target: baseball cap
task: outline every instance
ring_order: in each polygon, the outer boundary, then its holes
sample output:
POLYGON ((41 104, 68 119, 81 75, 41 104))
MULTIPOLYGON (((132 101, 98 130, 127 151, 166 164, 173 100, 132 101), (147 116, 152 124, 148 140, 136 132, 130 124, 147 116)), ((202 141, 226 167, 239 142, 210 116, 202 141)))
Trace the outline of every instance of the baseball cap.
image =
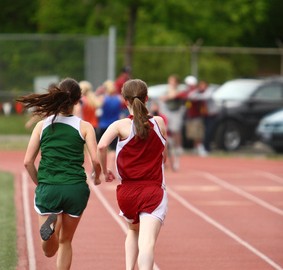
POLYGON ((186 77, 185 76, 184 82, 188 85, 196 85, 198 81, 197 81, 196 77, 195 77, 191 75, 186 77))

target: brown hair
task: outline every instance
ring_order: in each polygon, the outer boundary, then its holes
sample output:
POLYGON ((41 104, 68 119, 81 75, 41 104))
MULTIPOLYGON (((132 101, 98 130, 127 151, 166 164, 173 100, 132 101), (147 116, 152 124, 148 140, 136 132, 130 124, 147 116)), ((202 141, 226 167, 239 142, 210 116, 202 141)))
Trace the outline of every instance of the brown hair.
POLYGON ((122 88, 122 94, 125 99, 125 100, 129 101, 130 105, 132 106, 133 112, 133 119, 136 130, 137 136, 141 138, 141 139, 145 139, 148 137, 150 129, 150 125, 148 121, 149 117, 148 115, 148 111, 145 105, 146 100, 148 91, 147 86, 145 82, 139 79, 131 79, 124 83, 123 87, 122 88))
POLYGON ((70 78, 66 78, 60 82, 58 86, 52 85, 48 88, 48 92, 43 94, 30 94, 26 96, 18 97, 17 101, 25 104, 25 108, 33 108, 33 113, 41 116, 46 117, 54 114, 54 119, 60 113, 67 114, 71 113, 74 105, 78 102, 81 97, 81 90, 79 84, 74 79, 70 78))
POLYGON ((83 80, 84 81, 80 81, 79 84, 79 85, 81 89, 82 95, 87 95, 88 93, 93 91, 93 87, 91 83, 89 81, 83 80))

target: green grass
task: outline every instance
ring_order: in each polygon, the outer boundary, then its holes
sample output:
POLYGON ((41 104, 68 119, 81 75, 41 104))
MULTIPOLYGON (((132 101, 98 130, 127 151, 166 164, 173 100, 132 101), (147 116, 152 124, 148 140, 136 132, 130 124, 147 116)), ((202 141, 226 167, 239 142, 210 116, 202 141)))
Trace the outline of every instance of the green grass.
POLYGON ((0 229, 1 227, 0 234, 0 269, 11 270, 16 268, 17 260, 16 232, 16 219, 14 199, 14 185, 13 176, 8 173, 0 172, 0 229))
POLYGON ((0 150, 24 150, 26 149, 29 137, 32 131, 32 127, 31 129, 27 129, 25 128, 25 124, 29 118, 31 116, 27 115, 19 115, 13 114, 8 116, 2 115, 0 115, 0 150))
POLYGON ((28 144, 29 136, 30 135, 0 135, 0 151, 3 150, 26 150, 28 144))
POLYGON ((0 142, 0 150, 7 150, 11 151, 16 150, 26 150, 27 146, 27 143, 24 141, 20 141, 18 142, 10 142, 6 144, 1 144, 0 142))
POLYGON ((0 115, 0 135, 15 134, 30 134, 31 131, 25 128, 25 124, 29 117, 28 115, 19 115, 13 114, 8 116, 2 115, 0 115))

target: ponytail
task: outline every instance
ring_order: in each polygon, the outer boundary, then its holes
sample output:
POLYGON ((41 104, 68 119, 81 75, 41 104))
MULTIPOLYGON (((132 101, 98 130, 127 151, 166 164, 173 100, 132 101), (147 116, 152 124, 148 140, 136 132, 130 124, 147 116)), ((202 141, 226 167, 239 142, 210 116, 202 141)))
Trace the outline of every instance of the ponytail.
POLYGON ((132 105, 134 116, 133 114, 133 119, 136 130, 137 136, 141 138, 141 139, 145 139, 147 138, 149 134, 150 126, 148 119, 149 119, 148 115, 148 111, 144 103, 138 98, 134 98, 132 105))
POLYGON ((133 111, 133 119, 136 131, 136 136, 137 136, 142 139, 146 139, 148 137, 150 129, 148 111, 145 105, 146 100, 147 96, 147 87, 146 83, 141 80, 137 79, 132 79, 134 80, 129 80, 125 83, 124 84, 122 90, 123 97, 127 100, 128 100, 132 107, 133 111))
POLYGON ((68 114, 76 102, 80 99, 81 95, 81 91, 79 86, 77 82, 73 79, 67 78, 60 83, 58 87, 55 85, 50 86, 47 93, 41 94, 32 94, 25 96, 20 97, 16 100, 24 104, 26 109, 33 108, 33 113, 41 116, 46 117, 52 115, 56 117, 59 113, 68 114))

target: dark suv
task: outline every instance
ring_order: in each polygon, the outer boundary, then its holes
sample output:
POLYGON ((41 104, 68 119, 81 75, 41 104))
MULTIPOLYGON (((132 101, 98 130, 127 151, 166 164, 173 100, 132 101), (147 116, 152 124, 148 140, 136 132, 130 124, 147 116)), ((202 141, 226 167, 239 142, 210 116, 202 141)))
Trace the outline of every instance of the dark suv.
POLYGON ((255 141, 256 137, 255 130, 261 118, 267 114, 275 110, 283 107, 283 77, 274 77, 276 78, 262 79, 238 79, 229 81, 225 83, 216 90, 213 95, 213 100, 214 100, 219 112, 214 123, 213 136, 215 144, 219 148, 232 151, 235 150, 245 143, 255 141))

